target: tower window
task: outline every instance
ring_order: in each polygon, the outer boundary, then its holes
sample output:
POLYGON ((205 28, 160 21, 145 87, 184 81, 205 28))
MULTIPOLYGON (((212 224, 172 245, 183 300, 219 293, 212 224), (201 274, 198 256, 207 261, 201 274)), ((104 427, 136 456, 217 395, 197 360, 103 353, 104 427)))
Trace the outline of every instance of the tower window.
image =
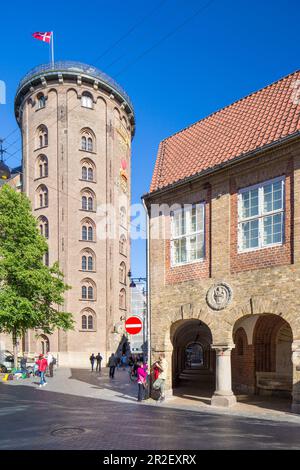
POLYGON ((81 99, 81 105, 86 108, 93 109, 93 100, 92 96, 88 93, 84 92, 81 99))

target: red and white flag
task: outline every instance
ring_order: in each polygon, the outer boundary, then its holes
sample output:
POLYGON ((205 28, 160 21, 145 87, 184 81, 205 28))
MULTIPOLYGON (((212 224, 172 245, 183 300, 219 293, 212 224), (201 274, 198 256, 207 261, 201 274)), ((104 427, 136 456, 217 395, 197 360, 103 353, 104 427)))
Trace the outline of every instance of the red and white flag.
POLYGON ((50 44, 52 36, 52 32, 36 32, 31 35, 36 39, 40 40, 49 44, 50 44))

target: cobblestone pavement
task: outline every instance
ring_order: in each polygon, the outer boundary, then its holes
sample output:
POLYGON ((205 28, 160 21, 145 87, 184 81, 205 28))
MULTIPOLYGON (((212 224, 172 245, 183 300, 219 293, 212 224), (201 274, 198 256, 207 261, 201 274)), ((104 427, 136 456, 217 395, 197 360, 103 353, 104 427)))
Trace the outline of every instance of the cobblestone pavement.
POLYGON ((0 449, 83 449, 128 450, 147 449, 151 450, 206 449, 300 449, 300 417, 286 412, 268 413, 264 410, 259 413, 254 413, 240 409, 222 410, 174 398, 161 405, 151 400, 141 404, 136 402, 137 386, 129 382, 128 375, 125 371, 117 371, 114 381, 109 380, 107 370, 102 371, 100 375, 84 370, 59 369, 53 379, 49 379, 46 387, 41 388, 37 387, 37 379, 20 380, 7 383, 0 383, 0 449))

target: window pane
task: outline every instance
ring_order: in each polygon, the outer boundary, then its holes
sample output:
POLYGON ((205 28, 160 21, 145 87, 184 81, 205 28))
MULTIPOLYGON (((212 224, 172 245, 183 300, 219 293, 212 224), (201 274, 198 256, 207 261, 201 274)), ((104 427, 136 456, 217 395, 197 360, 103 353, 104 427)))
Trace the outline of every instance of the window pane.
POLYGON ((282 214, 276 214, 272 216, 265 217, 263 221, 264 223, 264 245, 268 245, 276 243, 281 243, 282 241, 283 224, 282 223, 282 214))
POLYGON ((84 226, 82 228, 82 240, 87 240, 87 228, 88 227, 84 226))
POLYGON ((259 235, 258 224, 258 220, 254 220, 244 223, 242 223, 242 249, 244 249, 255 248, 259 246, 259 235))
POLYGON ((82 289, 82 299, 86 299, 87 297, 87 290, 86 286, 83 286, 82 289))
POLYGON ((281 210, 283 206, 283 201, 282 181, 277 182, 266 185, 263 189, 264 191, 264 212, 271 212, 277 210, 281 210))
POLYGON ((93 287, 89 287, 88 290, 88 299, 92 300, 93 298, 93 287))
POLYGON ((82 259, 82 270, 85 271, 87 267, 87 260, 86 256, 83 256, 82 259))
POLYGON ((84 314, 84 316, 82 316, 82 329, 87 329, 87 318, 84 314))
POLYGON ((242 218, 247 218, 259 215, 258 198, 258 189, 248 191, 242 193, 242 218))
POLYGON ((84 165, 84 167, 82 167, 82 179, 87 180, 87 169, 84 165))
POLYGON ((88 179, 89 181, 93 181, 93 170, 94 169, 90 168, 88 170, 88 179))
POLYGON ((93 241, 93 229, 94 228, 90 227, 88 229, 88 239, 89 241, 93 241))
POLYGON ((88 318, 88 329, 93 329, 93 316, 90 315, 88 318))
POLYGON ((181 211, 177 211, 173 216, 173 237, 177 237, 185 234, 185 214, 183 210, 179 210, 181 211))
POLYGON ((93 259, 94 258, 90 257, 88 259, 88 270, 91 271, 93 270, 93 259))

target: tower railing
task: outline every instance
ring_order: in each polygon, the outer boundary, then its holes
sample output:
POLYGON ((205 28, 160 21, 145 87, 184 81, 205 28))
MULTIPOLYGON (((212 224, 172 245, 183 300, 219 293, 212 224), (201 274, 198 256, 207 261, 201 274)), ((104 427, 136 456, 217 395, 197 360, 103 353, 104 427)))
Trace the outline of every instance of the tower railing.
POLYGON ((71 72, 84 74, 100 80, 106 83, 122 95, 132 109, 133 111, 133 106, 131 101, 129 97, 122 87, 113 79, 105 73, 101 71, 97 68, 80 62, 74 61, 57 61, 52 65, 51 63, 47 64, 43 64, 35 67, 28 72, 22 79, 19 84, 16 95, 17 95, 22 87, 28 82, 33 80, 37 77, 42 74, 65 72, 71 72))

